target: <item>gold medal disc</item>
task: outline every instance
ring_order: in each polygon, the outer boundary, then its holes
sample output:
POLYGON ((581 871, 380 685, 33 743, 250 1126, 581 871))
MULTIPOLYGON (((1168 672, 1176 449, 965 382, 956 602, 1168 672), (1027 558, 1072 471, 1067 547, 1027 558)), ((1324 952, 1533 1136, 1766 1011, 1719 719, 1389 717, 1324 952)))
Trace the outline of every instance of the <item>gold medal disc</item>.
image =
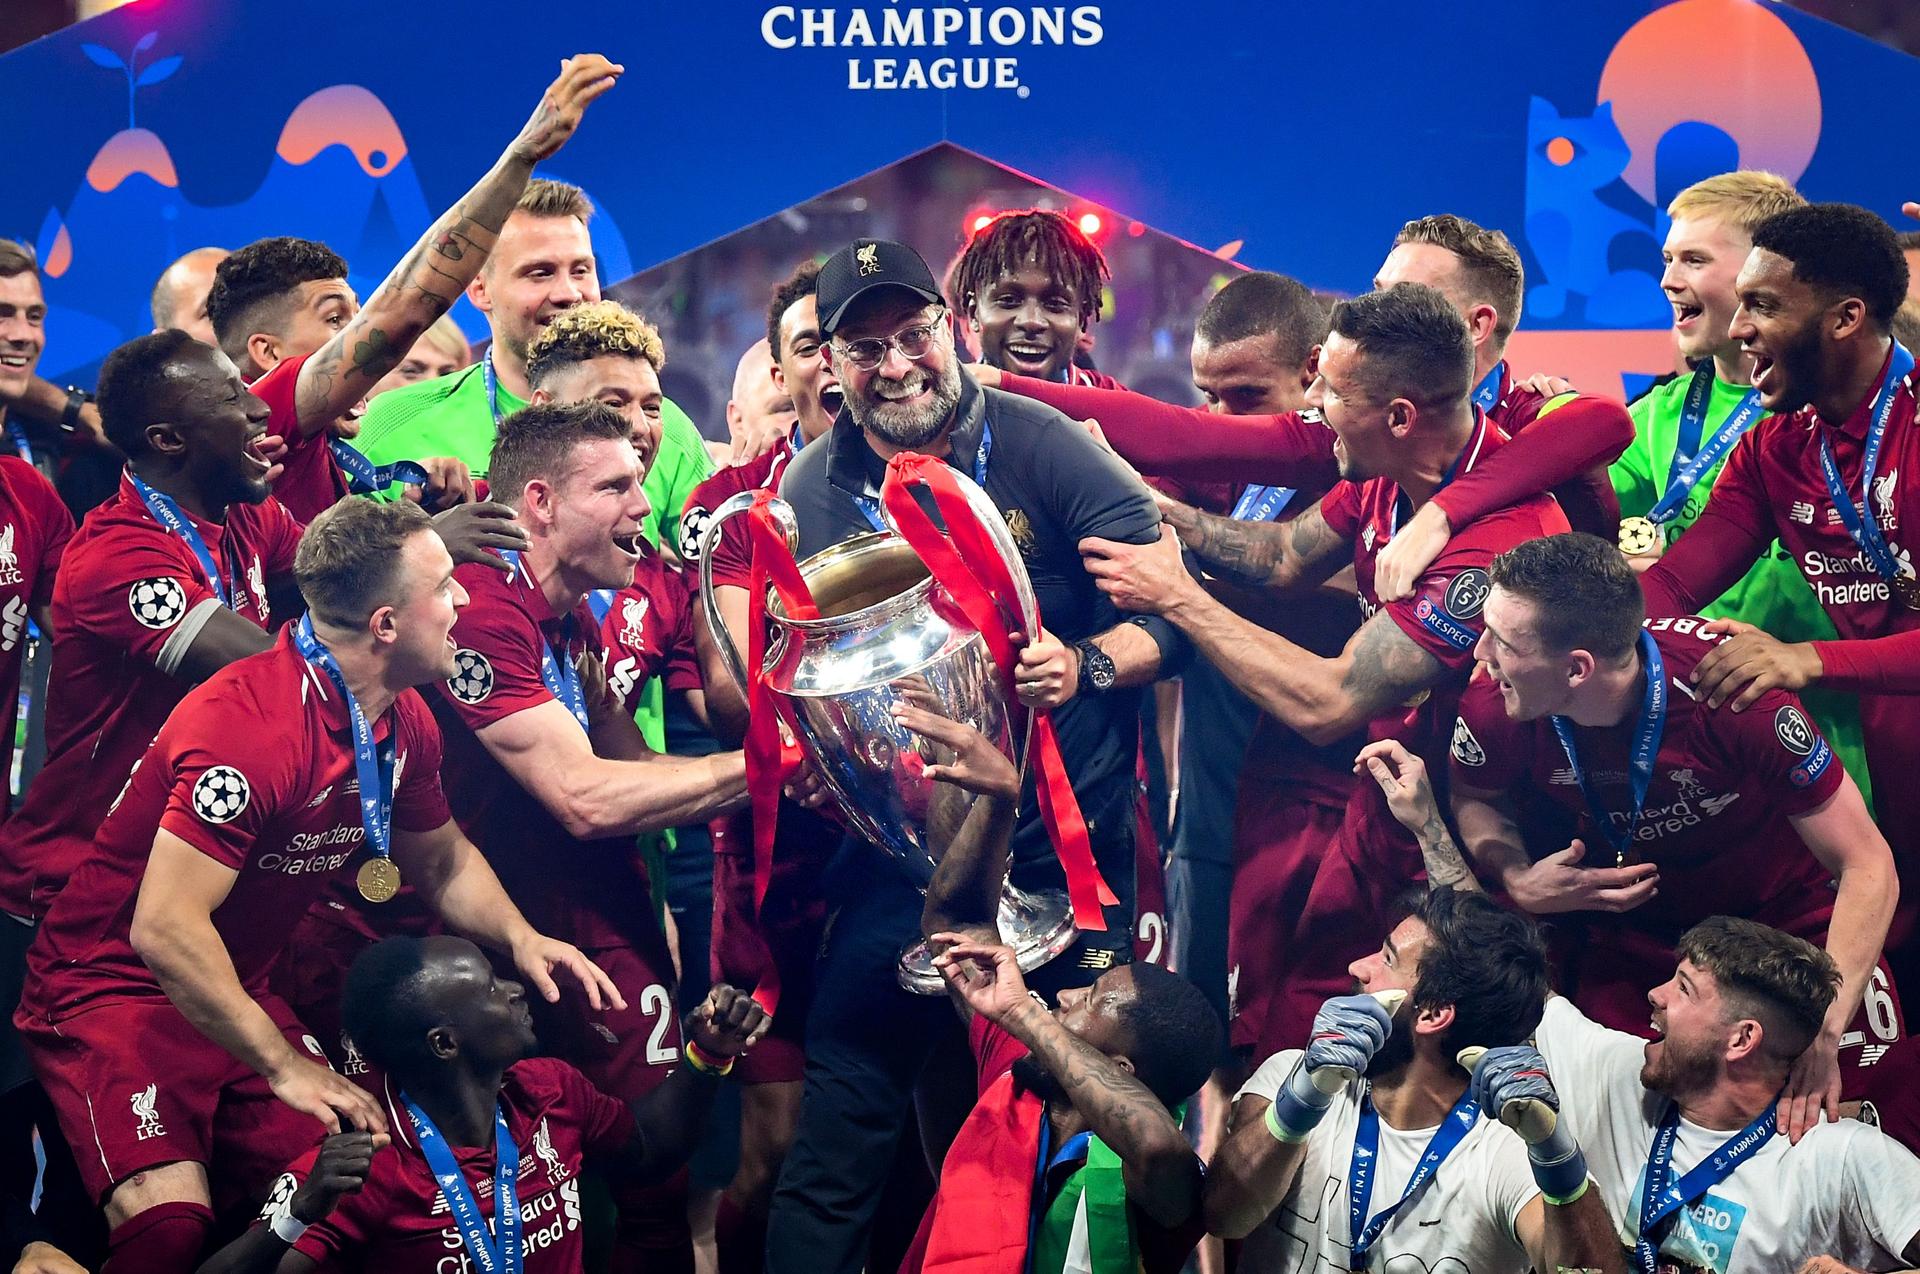
POLYGON ((1661 528, 1648 518, 1636 516, 1623 519, 1619 525, 1618 544, 1622 552, 1630 556, 1641 556, 1652 552, 1661 544, 1661 528))
POLYGON ((1894 577, 1889 583, 1891 595, 1908 610, 1920 610, 1920 580, 1914 576, 1901 574, 1894 577))
POLYGON ((356 874, 356 885, 361 896, 370 902, 380 904, 389 901, 397 895, 402 883, 400 872, 388 857, 373 857, 363 863, 356 874))

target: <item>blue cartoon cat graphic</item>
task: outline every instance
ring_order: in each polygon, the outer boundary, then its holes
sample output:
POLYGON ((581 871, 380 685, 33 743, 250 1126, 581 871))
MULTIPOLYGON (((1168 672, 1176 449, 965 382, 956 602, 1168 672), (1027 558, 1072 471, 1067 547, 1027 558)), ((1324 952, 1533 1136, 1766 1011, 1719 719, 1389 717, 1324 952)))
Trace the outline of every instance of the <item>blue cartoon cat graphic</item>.
POLYGON ((1662 324, 1668 316, 1658 287, 1659 249, 1651 225, 1613 203, 1642 204, 1619 180, 1630 153, 1613 119, 1611 102, 1600 102, 1591 118, 1563 117, 1553 104, 1537 96, 1530 99, 1526 188, 1526 240, 1538 267, 1526 297, 1527 320, 1595 327, 1635 327, 1662 324))

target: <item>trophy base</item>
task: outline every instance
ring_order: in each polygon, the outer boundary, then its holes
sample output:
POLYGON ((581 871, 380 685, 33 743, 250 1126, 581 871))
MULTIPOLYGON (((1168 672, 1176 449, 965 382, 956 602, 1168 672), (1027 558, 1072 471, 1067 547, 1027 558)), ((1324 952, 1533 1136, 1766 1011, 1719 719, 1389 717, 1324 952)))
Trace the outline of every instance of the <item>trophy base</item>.
MULTIPOLYGON (((1025 892, 1008 883, 1003 887, 997 920, 1001 940, 1015 951, 1017 964, 1022 973, 1029 973, 1065 951, 1077 937, 1069 900, 1063 891, 1025 892)), ((898 961, 897 980, 907 991, 923 995, 938 995, 946 991, 946 981, 934 966, 931 946, 923 941, 904 949, 898 961)))

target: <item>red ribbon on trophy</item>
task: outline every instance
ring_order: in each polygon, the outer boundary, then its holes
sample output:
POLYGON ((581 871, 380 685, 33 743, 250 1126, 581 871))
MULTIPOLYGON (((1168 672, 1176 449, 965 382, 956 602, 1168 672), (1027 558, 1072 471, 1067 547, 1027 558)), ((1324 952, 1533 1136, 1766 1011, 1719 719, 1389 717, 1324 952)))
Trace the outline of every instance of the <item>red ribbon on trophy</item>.
MULTIPOLYGON (((1025 626, 1018 593, 1007 565, 944 461, 908 451, 891 458, 880 496, 894 527, 923 560, 935 580, 982 635, 1002 677, 1017 732, 1021 708, 1013 687, 1015 652, 1011 639, 1012 625, 1025 626), (911 493, 915 486, 925 486, 949 531, 943 536, 911 493)), ((1118 899, 1099 871, 1049 714, 1039 710, 1033 715, 1032 758, 1038 766, 1036 789, 1043 820, 1063 868, 1077 928, 1103 932, 1107 927, 1101 905, 1117 905, 1118 899)), ((1040 625, 1037 611, 1026 639, 1036 639, 1040 625)))
MULTIPOLYGON (((774 493, 761 488, 747 514, 750 555, 747 628, 748 724, 743 743, 749 790, 753 838, 754 912, 758 919, 771 884, 774 843, 782 791, 803 759, 790 722, 785 719, 784 701, 770 689, 766 657, 767 638, 766 599, 770 586, 790 619, 818 619, 818 609, 783 536, 766 507, 774 493)), ((765 973, 752 995, 771 1017, 781 997, 778 965, 769 949, 765 973)), ((787 657, 798 656, 797 644, 789 643, 787 657)))

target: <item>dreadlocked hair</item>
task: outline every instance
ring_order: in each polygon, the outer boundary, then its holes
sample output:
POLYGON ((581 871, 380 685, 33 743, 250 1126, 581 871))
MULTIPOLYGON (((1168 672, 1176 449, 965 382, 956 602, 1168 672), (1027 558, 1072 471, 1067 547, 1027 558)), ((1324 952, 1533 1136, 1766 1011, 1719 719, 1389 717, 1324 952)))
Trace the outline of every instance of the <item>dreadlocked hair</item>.
POLYGON ((1056 281, 1072 285, 1079 300, 1081 324, 1090 323, 1098 313, 1105 284, 1111 279, 1111 272, 1102 251, 1065 215, 1049 210, 1031 209, 1001 214, 973 235, 946 275, 948 299, 956 313, 971 314, 976 299, 999 280, 1032 264, 1056 281))

